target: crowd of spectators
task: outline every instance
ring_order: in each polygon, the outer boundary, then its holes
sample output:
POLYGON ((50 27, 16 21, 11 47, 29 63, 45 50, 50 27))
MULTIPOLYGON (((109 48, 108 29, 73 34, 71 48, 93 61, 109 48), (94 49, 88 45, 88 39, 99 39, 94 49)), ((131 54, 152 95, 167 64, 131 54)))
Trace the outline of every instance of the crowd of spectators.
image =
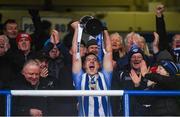
MULTIPOLYGON (((163 5, 158 5, 155 12, 156 20, 156 30, 153 34, 152 51, 149 50, 149 47, 144 37, 136 32, 129 32, 124 38, 117 32, 109 34, 108 31, 108 27, 103 25, 102 35, 104 39, 102 42, 104 47, 103 50, 104 53, 102 61, 99 60, 98 53, 100 52, 96 38, 91 35, 86 39, 82 39, 79 46, 78 43, 78 33, 80 22, 78 21, 70 22, 67 33, 63 40, 60 40, 60 33, 54 29, 51 29, 51 23, 48 21, 41 20, 38 10, 29 10, 28 12, 32 19, 35 29, 34 33, 31 35, 18 29, 18 23, 13 19, 9 19, 3 23, 3 34, 0 35, 0 90, 180 90, 180 34, 176 34, 174 35, 171 43, 169 43, 166 30, 164 16, 164 11, 165 9, 163 5)), ((13 97, 12 115, 17 116, 79 116, 106 116, 123 116, 123 108, 122 97, 93 96, 77 97, 38 97, 26 96, 18 97, 13 97)), ((137 116, 180 116, 179 97, 170 97, 166 96, 162 97, 155 97, 151 96, 147 97, 143 96, 130 97, 130 115, 137 116)), ((5 115, 5 97, 0 95, 0 115, 5 115)))

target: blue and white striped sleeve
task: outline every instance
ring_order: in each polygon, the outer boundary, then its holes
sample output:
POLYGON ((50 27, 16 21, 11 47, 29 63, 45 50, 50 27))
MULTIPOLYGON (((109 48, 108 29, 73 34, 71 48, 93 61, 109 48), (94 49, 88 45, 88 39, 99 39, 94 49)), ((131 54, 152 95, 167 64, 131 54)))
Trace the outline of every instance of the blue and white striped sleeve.
POLYGON ((81 87, 82 75, 84 73, 82 69, 81 69, 79 73, 73 73, 73 81, 75 85, 76 90, 81 90, 81 87))
POLYGON ((106 84, 107 84, 107 88, 110 89, 111 89, 111 85, 112 77, 112 72, 107 72, 106 70, 102 69, 102 72, 104 76, 106 84))

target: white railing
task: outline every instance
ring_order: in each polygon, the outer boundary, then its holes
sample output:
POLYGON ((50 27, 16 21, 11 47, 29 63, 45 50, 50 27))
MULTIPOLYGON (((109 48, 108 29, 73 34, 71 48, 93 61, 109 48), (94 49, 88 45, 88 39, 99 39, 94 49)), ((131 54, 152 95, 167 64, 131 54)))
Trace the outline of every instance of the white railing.
POLYGON ((16 90, 6 91, 0 90, 0 94, 2 95, 6 95, 6 116, 9 117, 11 116, 11 100, 12 96, 61 96, 71 96, 69 97, 76 96, 123 96, 124 106, 124 115, 125 117, 129 117, 129 105, 130 105, 129 101, 129 97, 133 95, 134 96, 142 95, 147 96, 180 96, 180 92, 179 90, 175 91, 149 91, 137 90, 139 91, 131 90, 96 90, 92 91, 82 90, 16 90))
POLYGON ((15 96, 122 96, 124 92, 123 90, 95 90, 91 91, 85 90, 11 90, 11 94, 15 96))

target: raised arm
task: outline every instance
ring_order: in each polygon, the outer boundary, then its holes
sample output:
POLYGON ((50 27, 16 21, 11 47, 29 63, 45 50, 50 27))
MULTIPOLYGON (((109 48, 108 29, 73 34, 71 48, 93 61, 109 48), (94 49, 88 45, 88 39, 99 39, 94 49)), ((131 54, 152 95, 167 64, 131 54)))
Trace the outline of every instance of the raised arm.
POLYGON ((59 34, 55 29, 53 30, 52 31, 49 41, 50 40, 46 45, 45 43, 45 47, 44 45, 43 50, 47 53, 49 53, 51 49, 55 46, 57 46, 57 44, 61 42, 59 40, 60 36, 59 38, 59 34))
POLYGON ((78 35, 78 28, 79 22, 77 21, 75 22, 74 22, 70 25, 73 27, 74 31, 73 39, 72 44, 72 71, 74 74, 79 73, 82 67, 82 64, 81 57, 77 57, 78 49, 78 41, 77 43, 78 35))
POLYGON ((53 28, 50 38, 50 42, 54 44, 55 45, 59 43, 60 41, 60 37, 59 32, 54 29, 53 28))
POLYGON ((158 33, 159 37, 159 48, 160 50, 169 49, 168 47, 169 47, 167 35, 166 30, 164 18, 163 14, 165 10, 164 5, 161 4, 157 6, 156 9, 156 32, 158 33))
POLYGON ((35 29, 36 33, 38 33, 39 34, 42 30, 41 22, 41 18, 39 14, 39 10, 33 9, 29 9, 28 11, 31 16, 33 24, 34 24, 35 29))
POLYGON ((155 54, 159 52, 159 37, 158 33, 154 32, 153 31, 154 39, 152 45, 153 53, 155 54))
POLYGON ((107 30, 105 30, 103 31, 104 37, 104 42, 106 53, 104 55, 103 61, 103 65, 104 69, 108 72, 111 72, 113 70, 113 66, 112 53, 112 48, 110 38, 107 30))

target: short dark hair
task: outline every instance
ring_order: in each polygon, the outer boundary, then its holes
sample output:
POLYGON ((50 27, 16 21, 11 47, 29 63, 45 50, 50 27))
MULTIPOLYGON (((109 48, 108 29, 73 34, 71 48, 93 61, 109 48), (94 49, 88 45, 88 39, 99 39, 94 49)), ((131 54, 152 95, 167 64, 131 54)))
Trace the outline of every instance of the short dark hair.
POLYGON ((83 64, 84 62, 89 55, 94 55, 97 59, 99 63, 99 59, 97 55, 91 52, 86 54, 85 53, 83 64))
POLYGON ((6 25, 10 23, 10 24, 13 23, 17 24, 16 20, 14 19, 9 19, 5 21, 3 25, 3 29, 6 30, 6 25))

